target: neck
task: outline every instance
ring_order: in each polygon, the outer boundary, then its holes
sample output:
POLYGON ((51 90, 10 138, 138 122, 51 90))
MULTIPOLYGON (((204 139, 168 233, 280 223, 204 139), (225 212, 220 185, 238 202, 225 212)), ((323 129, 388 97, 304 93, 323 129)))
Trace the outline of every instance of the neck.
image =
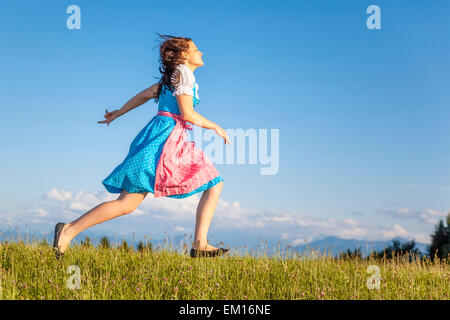
POLYGON ((182 63, 185 65, 193 72, 197 69, 197 66, 195 65, 193 65, 187 62, 182 63))

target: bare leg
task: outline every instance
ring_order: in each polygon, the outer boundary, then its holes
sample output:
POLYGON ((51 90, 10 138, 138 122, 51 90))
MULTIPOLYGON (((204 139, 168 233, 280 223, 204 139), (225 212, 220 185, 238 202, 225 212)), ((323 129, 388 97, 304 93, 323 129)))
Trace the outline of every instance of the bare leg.
POLYGON ((61 232, 59 240, 60 251, 64 252, 73 238, 82 231, 92 226, 114 218, 128 214, 134 211, 144 199, 148 193, 128 193, 124 189, 117 200, 104 202, 100 204, 75 220, 65 225, 61 232))
POLYGON ((203 192, 197 208, 195 234, 193 247, 202 250, 214 250, 218 248, 212 246, 207 243, 207 235, 210 223, 214 214, 221 191, 223 187, 223 182, 220 182, 211 188, 203 192))

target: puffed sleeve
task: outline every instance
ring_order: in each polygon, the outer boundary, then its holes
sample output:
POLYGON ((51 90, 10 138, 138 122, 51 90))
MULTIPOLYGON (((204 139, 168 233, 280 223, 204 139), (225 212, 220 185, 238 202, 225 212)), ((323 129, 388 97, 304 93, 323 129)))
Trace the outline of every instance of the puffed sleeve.
POLYGON ((174 71, 171 78, 171 81, 174 88, 173 96, 184 94, 194 96, 194 91, 195 81, 193 77, 192 72, 182 65, 179 65, 174 71), (179 75, 179 80, 177 83, 177 78, 179 75))

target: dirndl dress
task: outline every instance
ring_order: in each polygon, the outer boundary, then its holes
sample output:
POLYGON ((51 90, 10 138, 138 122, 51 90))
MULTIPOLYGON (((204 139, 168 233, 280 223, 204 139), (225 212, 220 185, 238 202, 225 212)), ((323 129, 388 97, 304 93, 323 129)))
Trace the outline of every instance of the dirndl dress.
POLYGON ((196 148, 194 141, 186 141, 187 135, 186 130, 192 130, 192 126, 182 119, 175 96, 179 94, 188 94, 193 96, 193 103, 194 107, 199 104, 198 87, 193 73, 185 64, 181 64, 176 67, 180 72, 180 80, 174 91, 167 88, 161 90, 158 106, 158 112, 138 134, 131 143, 127 157, 101 182, 110 193, 121 193, 123 189, 130 193, 143 193, 148 192, 153 193, 155 198, 162 197, 185 198, 210 188, 224 180, 211 161, 202 150, 196 148))

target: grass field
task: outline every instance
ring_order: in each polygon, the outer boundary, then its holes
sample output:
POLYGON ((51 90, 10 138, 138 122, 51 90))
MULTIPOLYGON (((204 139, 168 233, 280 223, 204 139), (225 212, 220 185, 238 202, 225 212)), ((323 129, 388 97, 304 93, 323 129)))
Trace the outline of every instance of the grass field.
POLYGON ((337 259, 329 256, 310 258, 295 256, 288 258, 272 257, 262 254, 258 257, 248 255, 238 256, 227 255, 217 258, 195 259, 167 247, 140 251, 115 247, 107 249, 91 246, 71 245, 66 252, 63 262, 56 260, 51 246, 45 242, 14 242, 2 241, 0 245, 0 299, 189 299, 285 300, 304 299, 450 299, 450 268, 447 262, 432 262, 426 259, 409 262, 399 258, 388 260, 337 259), (368 282, 370 277, 379 279, 379 289, 376 281, 368 282), (379 275, 367 272, 379 268, 379 275))

